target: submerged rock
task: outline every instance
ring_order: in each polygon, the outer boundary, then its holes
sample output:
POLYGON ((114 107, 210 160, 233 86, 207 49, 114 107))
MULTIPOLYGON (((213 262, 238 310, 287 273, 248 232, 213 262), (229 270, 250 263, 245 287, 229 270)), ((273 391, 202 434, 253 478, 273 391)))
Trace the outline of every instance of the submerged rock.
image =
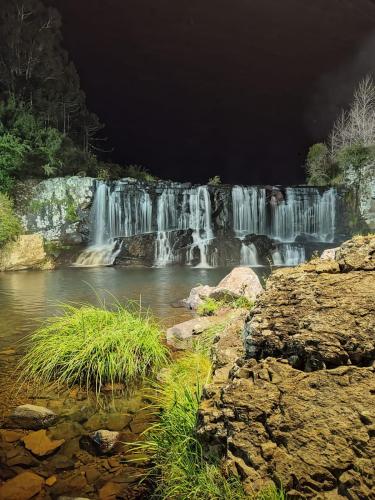
POLYGON ((10 417, 10 423, 12 423, 14 427, 31 430, 37 430, 50 427, 56 423, 58 416, 52 411, 44 407, 32 405, 27 404, 27 405, 18 406, 13 412, 10 417))
POLYGON ((28 500, 40 493, 44 485, 44 479, 36 474, 28 471, 20 474, 4 483, 0 488, 0 500, 28 500))
POLYGON ((33 454, 39 457, 43 457, 49 455, 53 453, 65 443, 65 439, 57 440, 52 440, 46 435, 46 430, 42 430, 36 431, 29 434, 23 438, 23 441, 26 449, 30 450, 33 454))

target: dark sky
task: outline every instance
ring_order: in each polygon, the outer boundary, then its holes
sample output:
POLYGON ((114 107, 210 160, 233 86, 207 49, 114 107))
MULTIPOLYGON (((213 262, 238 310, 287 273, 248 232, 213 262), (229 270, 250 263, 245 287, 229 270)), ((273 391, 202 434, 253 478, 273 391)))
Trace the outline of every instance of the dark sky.
POLYGON ((262 183, 299 183, 305 178, 302 166, 308 145, 325 137, 340 106, 348 100, 354 82, 375 65, 375 46, 368 39, 375 32, 375 2, 371 0, 53 0, 63 15, 65 44, 79 71, 90 108, 97 113, 106 125, 106 134, 115 150, 111 157, 117 162, 142 164, 161 177, 181 180, 206 181, 209 176, 220 175, 225 182, 262 183))

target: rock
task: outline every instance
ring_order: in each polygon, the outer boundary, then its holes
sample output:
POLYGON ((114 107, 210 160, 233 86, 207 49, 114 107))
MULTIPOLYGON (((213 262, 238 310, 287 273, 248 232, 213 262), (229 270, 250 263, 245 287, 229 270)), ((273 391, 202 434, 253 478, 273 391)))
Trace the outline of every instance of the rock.
POLYGON ((201 334, 206 330, 214 326, 223 322, 223 317, 202 317, 200 318, 196 318, 176 325, 168 329, 166 335, 168 344, 177 349, 184 350, 191 347, 194 337, 201 334))
POLYGON ((132 419, 132 416, 131 416, 127 414, 113 413, 115 414, 109 414, 107 418, 106 425, 107 429, 111 431, 121 431, 126 427, 128 426, 132 419))
POLYGON ((18 441, 22 439, 24 435, 22 432, 18 431, 5 430, 1 430, 0 433, 2 440, 7 443, 13 443, 18 441))
POLYGON ((336 259, 339 263, 340 267, 343 272, 358 271, 375 271, 375 235, 371 235, 367 236, 358 236, 346 242, 341 246, 336 255, 336 259))
POLYGON ((55 427, 50 429, 52 439, 64 439, 67 441, 79 436, 81 436, 84 432, 82 426, 76 422, 67 421, 59 424, 55 427))
POLYGON ((119 440, 120 435, 119 432, 114 432, 107 430, 99 430, 89 435, 89 436, 92 441, 97 449, 101 454, 107 454, 113 451, 115 447, 119 440))
POLYGON ((86 479, 89 484, 92 484, 96 482, 101 476, 101 472, 94 466, 87 466, 83 469, 85 470, 86 479))
POLYGON ((56 483, 51 487, 49 491, 52 497, 54 498, 65 495, 69 495, 69 498, 78 498, 74 495, 80 495, 88 486, 85 477, 80 473, 73 473, 70 475, 62 477, 64 478, 59 477, 56 483))
POLYGON ((44 479, 36 474, 28 471, 20 474, 4 483, 0 488, 0 500, 28 500, 39 493, 40 493, 44 485, 44 479))
POLYGON ((33 454, 42 457, 49 455, 56 451, 65 441, 64 439, 58 440, 51 440, 47 435, 46 430, 42 429, 43 430, 36 431, 29 434, 25 437, 23 439, 26 449, 30 450, 33 454))
POLYGON ((30 430, 38 430, 43 428, 47 428, 55 424, 58 418, 56 414, 52 411, 46 408, 27 404, 27 405, 18 406, 13 412, 9 418, 15 427, 30 430))
POLYGON ((86 430, 90 431, 94 431, 98 430, 102 427, 104 420, 104 416, 99 414, 93 414, 83 425, 83 426, 86 430))
POLYGON ((244 296, 251 301, 255 300, 259 294, 263 292, 263 288, 256 273, 251 268, 245 267, 238 267, 233 269, 231 273, 224 278, 215 289, 221 289, 228 290, 232 294, 238 297, 244 296))
POLYGON ((45 484, 50 487, 54 485, 57 481, 57 477, 55 476, 50 476, 50 477, 46 479, 45 484))
POLYGON ((116 498, 120 495, 123 490, 123 486, 121 484, 117 484, 112 482, 109 482, 103 486, 99 491, 99 499, 102 500, 116 500, 116 498))
POLYGON ((263 288, 256 273, 249 267, 236 267, 221 281, 217 287, 203 286, 196 287, 192 289, 188 298, 184 302, 185 306, 195 311, 203 301, 208 298, 213 298, 216 300, 220 300, 228 298, 235 299, 244 296, 251 301, 254 301, 259 294, 263 291, 263 288))
POLYGON ((44 248, 44 241, 41 235, 33 234, 35 235, 23 235, 18 237, 16 241, 12 241, 6 244, 0 251, 0 271, 18 271, 28 269, 53 269, 54 267, 53 262, 48 257, 44 248))
POLYGON ((13 449, 7 453, 7 460, 6 462, 9 467, 18 467, 16 466, 28 467, 39 466, 38 460, 34 457, 27 451, 24 448, 18 447, 13 449))
POLYGON ((352 366, 306 373, 296 370, 289 365, 270 358, 261 362, 249 359, 216 391, 209 391, 201 405, 199 419, 200 423, 199 434, 207 454, 220 452, 225 458, 225 468, 238 471, 243 479, 246 490, 261 489, 271 477, 283 485, 287 493, 294 489, 294 498, 335 498, 336 491, 349 498, 372 498, 375 492, 375 472, 371 461, 375 455, 375 434, 365 422, 375 421, 375 377, 374 368, 364 368, 352 366), (319 496, 320 493, 334 496, 319 496), (366 420, 360 417, 367 414, 366 420))
POLYGON ((204 300, 208 298, 213 288, 209 286, 199 286, 192 289, 188 298, 182 301, 185 306, 192 310, 196 310, 204 301, 204 300))
POLYGON ((274 272, 267 282, 267 289, 257 302, 245 327, 245 333, 247 356, 259 359, 269 356, 287 358, 294 367, 308 371, 325 368, 330 368, 350 363, 362 366, 371 364, 375 357, 375 271, 371 270, 372 254, 372 245, 375 250, 375 236, 363 238, 364 247, 359 247, 357 238, 353 239, 354 244, 346 243, 337 253, 337 261, 323 261, 319 259, 293 269, 285 269, 274 272))
POLYGON ((323 260, 335 260, 336 252, 340 249, 338 248, 330 248, 332 249, 327 249, 323 251, 320 258, 323 260))

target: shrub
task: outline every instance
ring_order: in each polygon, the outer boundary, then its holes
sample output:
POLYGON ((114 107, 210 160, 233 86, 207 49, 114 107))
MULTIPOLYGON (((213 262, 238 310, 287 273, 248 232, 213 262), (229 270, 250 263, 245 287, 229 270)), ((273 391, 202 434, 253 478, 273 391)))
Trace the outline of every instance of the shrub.
POLYGON ((219 310, 224 307, 228 307, 234 309, 250 309, 253 307, 254 303, 244 296, 241 296, 234 300, 231 296, 226 296, 222 300, 218 300, 211 298, 205 299, 203 303, 198 306, 197 311, 198 316, 213 316, 219 310))
POLYGON ((208 185, 216 187, 221 185, 222 183, 220 176, 217 175, 209 179, 208 184, 208 185))
POLYGON ((98 396, 105 384, 126 383, 126 389, 130 390, 147 377, 155 373, 166 363, 168 356, 166 347, 162 344, 160 328, 151 316, 138 310, 118 305, 113 311, 88 305, 77 306, 63 305, 64 315, 51 318, 28 339, 29 351, 21 362, 22 378, 36 381, 42 384, 56 383, 71 386, 77 384, 87 389, 94 388, 98 396))
POLYGON ((11 239, 13 239, 21 233, 22 227, 21 222, 14 212, 13 207, 13 203, 9 196, 5 194, 0 193, 0 246, 1 246, 11 239))
POLYGON ((6 133, 7 134, 0 135, 0 192, 6 192, 10 190, 13 184, 13 177, 20 169, 24 160, 25 155, 27 151, 27 147, 14 135, 6 133))
POLYGON ((350 167, 355 168, 353 169, 358 170, 362 167, 374 161, 375 159, 375 153, 373 148, 367 147, 358 144, 343 148, 338 154, 337 157, 338 163, 341 169, 344 170, 350 167))
POLYGON ((140 181, 149 182, 153 182, 157 180, 157 178, 150 173, 149 172, 149 171, 142 166, 136 165, 129 165, 125 167, 125 169, 124 173, 126 177, 128 177, 136 179, 140 181))
POLYGON ((328 147, 323 143, 319 143, 312 146, 309 150, 307 158, 306 167, 308 176, 308 180, 309 184, 314 185, 320 185, 320 186, 329 184, 331 176, 331 172, 332 168, 328 147))

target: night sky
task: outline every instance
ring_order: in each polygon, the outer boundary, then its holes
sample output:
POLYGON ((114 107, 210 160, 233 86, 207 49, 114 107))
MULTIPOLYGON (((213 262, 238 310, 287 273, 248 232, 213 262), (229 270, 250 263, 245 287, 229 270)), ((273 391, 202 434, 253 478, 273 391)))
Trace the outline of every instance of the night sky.
POLYGON ((112 159, 116 162, 142 164, 162 178, 203 182, 213 175, 220 175, 225 182, 238 183, 292 184, 304 181, 303 163, 309 144, 325 138, 340 107, 348 103, 355 83, 375 66, 375 44, 372 39, 375 29, 375 2, 371 0, 52 0, 62 13, 65 45, 79 71, 90 109, 97 113, 106 126, 105 133, 109 140, 108 147, 113 147, 112 159))

